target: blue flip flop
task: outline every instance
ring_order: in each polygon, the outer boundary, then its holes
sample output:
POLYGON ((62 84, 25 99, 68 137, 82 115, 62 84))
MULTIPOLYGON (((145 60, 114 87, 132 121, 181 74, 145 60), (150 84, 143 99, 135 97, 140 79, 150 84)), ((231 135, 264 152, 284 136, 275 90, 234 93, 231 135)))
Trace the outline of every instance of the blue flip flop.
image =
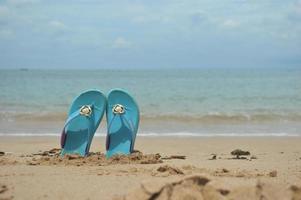
POLYGON ((121 89, 115 89, 110 91, 107 98, 108 102, 106 111, 107 121, 107 126, 106 149, 107 150, 106 157, 108 158, 114 155, 118 154, 122 154, 127 155, 133 152, 136 136, 138 130, 139 122, 139 109, 137 104, 133 98, 125 91, 121 89))
POLYGON ((66 121, 62 132, 61 139, 61 146, 62 148, 61 155, 70 154, 78 154, 82 156, 86 156, 89 152, 90 146, 94 135, 97 129, 104 114, 106 107, 106 98, 100 91, 94 90, 89 90, 79 95, 73 102, 69 111, 68 117, 66 121))

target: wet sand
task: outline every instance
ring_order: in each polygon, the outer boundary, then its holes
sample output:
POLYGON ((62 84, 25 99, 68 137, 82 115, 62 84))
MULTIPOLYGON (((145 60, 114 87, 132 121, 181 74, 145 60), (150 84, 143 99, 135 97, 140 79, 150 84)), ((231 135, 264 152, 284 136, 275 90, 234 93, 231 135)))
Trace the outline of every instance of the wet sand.
POLYGON ((86 158, 80 158, 76 156, 67 156, 61 159, 58 155, 59 148, 59 138, 55 137, 0 137, 0 151, 4 152, 4 156, 0 154, 0 199, 169 199, 181 199, 185 198, 206 199, 301 199, 301 137, 295 137, 169 137, 138 137, 135 146, 138 151, 129 157, 120 156, 107 160, 104 155, 105 149, 105 137, 95 137, 91 149, 91 155, 86 158), (249 151, 250 155, 240 156, 238 160, 236 155, 230 155, 234 149, 249 151))

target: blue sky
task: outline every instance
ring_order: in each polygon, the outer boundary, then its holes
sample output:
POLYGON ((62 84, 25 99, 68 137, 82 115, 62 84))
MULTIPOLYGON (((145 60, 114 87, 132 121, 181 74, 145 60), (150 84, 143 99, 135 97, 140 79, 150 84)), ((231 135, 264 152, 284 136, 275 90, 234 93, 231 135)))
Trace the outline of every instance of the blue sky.
POLYGON ((301 67, 301 0, 167 0, 118 0, 97 0, 0 0, 0 68, 139 68, 216 67, 301 67))

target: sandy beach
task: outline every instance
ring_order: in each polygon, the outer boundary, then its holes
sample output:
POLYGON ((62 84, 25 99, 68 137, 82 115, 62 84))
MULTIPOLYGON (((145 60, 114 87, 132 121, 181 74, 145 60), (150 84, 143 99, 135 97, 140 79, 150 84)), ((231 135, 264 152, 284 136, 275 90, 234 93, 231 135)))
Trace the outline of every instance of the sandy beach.
POLYGON ((84 1, 0 0, 0 200, 255 200, 301 200, 301 0, 273 1, 248 1, 244 0, 222 1, 84 1))
POLYGON ((70 157, 60 158, 49 150, 59 147, 59 137, 0 137, 0 150, 6 154, 0 156, 0 199, 169 199, 252 199, 300 199, 301 189, 301 137, 137 137, 136 149, 142 152, 134 155, 130 158, 119 157, 109 161, 104 158, 104 137, 96 137, 93 142, 91 151, 94 152, 87 158, 70 157), (229 152, 238 149, 250 152, 250 155, 242 156, 242 159, 233 159, 237 157, 229 152))

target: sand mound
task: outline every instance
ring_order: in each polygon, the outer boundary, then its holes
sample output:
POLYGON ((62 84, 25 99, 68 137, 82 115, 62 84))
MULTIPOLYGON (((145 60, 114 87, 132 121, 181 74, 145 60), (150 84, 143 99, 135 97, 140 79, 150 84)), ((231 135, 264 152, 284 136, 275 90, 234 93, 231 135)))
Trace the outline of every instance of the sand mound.
POLYGON ((223 183, 216 180, 212 180, 206 176, 200 175, 195 175, 189 177, 183 178, 172 182, 159 184, 155 183, 142 184, 140 188, 121 198, 125 200, 178 200, 182 199, 197 200, 197 199, 204 200, 239 200, 243 199, 248 200, 260 199, 271 200, 284 200, 288 199, 295 200, 301 200, 301 187, 293 186, 286 188, 279 185, 258 181, 258 183, 254 185, 241 185, 234 187, 229 187, 227 183, 223 183))
POLYGON ((136 151, 128 156, 124 155, 118 155, 114 156, 109 159, 107 159, 103 153, 99 152, 94 152, 96 153, 91 152, 87 157, 82 157, 78 155, 66 155, 63 157, 60 156, 60 149, 53 149, 51 150, 37 153, 30 156, 32 160, 28 160, 27 163, 29 165, 69 165, 80 166, 84 165, 93 166, 102 166, 116 164, 151 164, 162 163, 160 154, 144 154, 140 151, 136 151))

